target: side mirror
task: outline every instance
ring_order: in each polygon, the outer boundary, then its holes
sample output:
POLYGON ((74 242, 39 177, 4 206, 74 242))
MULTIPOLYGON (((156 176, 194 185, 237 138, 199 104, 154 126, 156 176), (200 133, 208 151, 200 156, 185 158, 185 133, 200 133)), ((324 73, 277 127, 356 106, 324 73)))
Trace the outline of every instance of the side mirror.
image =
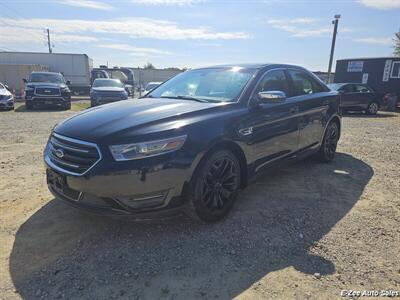
POLYGON ((23 78, 23 82, 26 83, 28 83, 27 79, 23 78))
POLYGON ((66 82, 66 85, 71 85, 71 83, 68 79, 66 82))
POLYGON ((284 92, 280 91, 266 91, 264 92, 259 92, 258 94, 258 98, 261 103, 276 103, 284 102, 286 99, 286 95, 284 92))

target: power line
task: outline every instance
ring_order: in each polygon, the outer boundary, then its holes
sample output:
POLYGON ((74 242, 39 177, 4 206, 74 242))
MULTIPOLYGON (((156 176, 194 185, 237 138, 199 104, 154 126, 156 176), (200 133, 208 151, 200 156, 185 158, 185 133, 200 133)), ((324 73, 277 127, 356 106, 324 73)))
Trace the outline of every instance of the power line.
POLYGON ((48 47, 49 53, 52 53, 52 49, 50 39, 50 31, 47 27, 47 37, 48 47))

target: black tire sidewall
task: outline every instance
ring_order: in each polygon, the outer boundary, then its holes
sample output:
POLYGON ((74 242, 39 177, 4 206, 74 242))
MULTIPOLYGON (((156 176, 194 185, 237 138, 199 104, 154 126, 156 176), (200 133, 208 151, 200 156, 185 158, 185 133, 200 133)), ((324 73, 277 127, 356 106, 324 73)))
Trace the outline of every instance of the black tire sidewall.
POLYGON ((367 108, 367 114, 372 115, 376 115, 379 109, 379 104, 376 102, 374 101, 370 103, 369 104, 367 108), (370 107, 372 104, 376 104, 377 106, 378 107, 376 112, 372 113, 370 111, 370 107))
POLYGON ((33 109, 33 105, 31 103, 27 102, 25 102, 25 108, 28 110, 32 110, 33 109))
POLYGON ((316 156, 320 161, 328 163, 332 161, 335 157, 336 149, 334 154, 332 157, 328 157, 325 151, 325 149, 327 137, 330 133, 332 126, 335 126, 337 131, 338 136, 340 136, 340 130, 338 124, 335 122, 330 122, 327 127, 324 135, 323 140, 320 147, 318 152, 316 156))

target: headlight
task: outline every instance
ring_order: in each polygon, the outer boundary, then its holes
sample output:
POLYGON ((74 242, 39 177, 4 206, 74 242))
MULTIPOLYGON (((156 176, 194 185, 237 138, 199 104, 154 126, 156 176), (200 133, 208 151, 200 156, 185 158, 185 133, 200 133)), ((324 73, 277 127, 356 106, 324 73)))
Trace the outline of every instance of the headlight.
POLYGON ((178 150, 182 147, 185 141, 187 136, 185 135, 172 138, 160 140, 138 143, 130 144, 116 145, 108 146, 111 152, 113 157, 116 161, 121 161, 132 160, 159 155, 170 152, 178 150))
POLYGON ((8 101, 13 99, 13 95, 7 95, 5 98, 5 100, 9 100, 8 101))
POLYGON ((61 91, 67 93, 71 92, 69 91, 71 90, 67 87, 63 87, 62 89, 61 87, 61 91))
POLYGON ((25 87, 25 91, 33 91, 34 90, 34 86, 29 86, 29 85, 25 87))

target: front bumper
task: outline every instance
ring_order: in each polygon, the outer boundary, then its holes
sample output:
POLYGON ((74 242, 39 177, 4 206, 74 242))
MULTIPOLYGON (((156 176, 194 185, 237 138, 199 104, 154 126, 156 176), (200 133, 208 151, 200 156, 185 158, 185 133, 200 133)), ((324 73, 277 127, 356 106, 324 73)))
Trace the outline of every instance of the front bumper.
POLYGON ((10 100, 4 100, 0 101, 0 109, 10 109, 14 108, 14 100, 12 99, 10 100))
POLYGON ((102 96, 93 97, 92 95, 91 99, 92 103, 97 105, 108 104, 106 103, 111 103, 123 100, 127 100, 128 98, 128 96, 121 96, 105 97, 100 97, 102 96))
POLYGON ((26 101, 28 101, 30 102, 34 105, 56 105, 61 106, 59 105, 64 105, 70 102, 70 97, 54 96, 54 97, 34 96, 32 97, 26 97, 26 101))
POLYGON ((80 176, 68 174, 52 165, 45 152, 45 161, 47 168, 47 183, 49 189, 55 197, 62 200, 75 207, 106 215, 138 215, 143 216, 159 212, 168 214, 177 210, 184 204, 182 193, 186 182, 190 180, 192 169, 192 159, 179 157, 178 153, 170 153, 155 157, 133 161, 115 162, 106 151, 102 149, 102 159, 86 173, 80 176))
POLYGON ((179 214, 182 210, 181 208, 183 203, 182 198, 178 197, 171 200, 168 207, 151 209, 132 209, 116 199, 104 197, 98 197, 85 193, 70 190, 70 192, 62 192, 54 187, 54 183, 49 183, 49 175, 48 178, 48 187, 50 191, 56 198, 73 207, 78 209, 99 215, 112 216, 125 216, 134 217, 135 219, 142 220, 167 217, 173 216, 179 214))

